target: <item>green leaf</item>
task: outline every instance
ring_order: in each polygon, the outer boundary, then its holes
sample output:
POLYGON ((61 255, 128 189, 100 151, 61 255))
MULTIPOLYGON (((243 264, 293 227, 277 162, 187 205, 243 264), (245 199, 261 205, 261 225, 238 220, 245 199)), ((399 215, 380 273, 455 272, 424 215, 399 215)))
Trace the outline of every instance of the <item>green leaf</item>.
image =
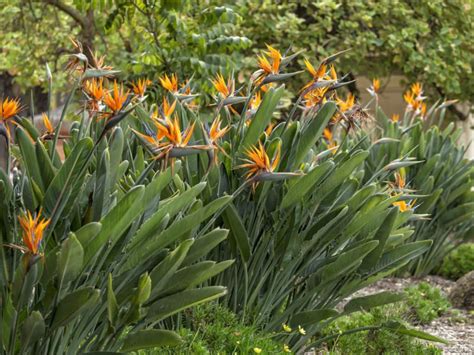
POLYGON ((204 261, 181 269, 174 274, 173 278, 169 279, 168 282, 159 295, 160 297, 163 295, 167 295, 185 290, 198 285, 211 278, 217 275, 229 267, 234 263, 234 259, 217 263, 210 261, 204 261))
POLYGON ((425 340, 437 342, 446 344, 450 344, 446 340, 441 338, 419 330, 417 329, 408 328, 402 324, 398 322, 394 321, 387 322, 383 326, 387 328, 400 334, 406 335, 417 338, 425 340))
POLYGON ((145 188, 142 186, 137 186, 130 190, 119 202, 101 221, 102 227, 98 235, 87 244, 84 247, 85 250, 84 265, 88 265, 91 260, 108 241, 112 242, 110 246, 121 236, 134 220, 136 218, 142 213, 144 207, 142 199, 144 194, 145 188))
POLYGON ((46 190, 55 177, 56 171, 48 154, 45 148, 41 142, 37 139, 35 148, 38 164, 41 168, 40 171, 43 183, 46 190))
POLYGON ((273 113, 284 92, 284 86, 281 86, 277 88, 270 88, 264 96, 262 102, 259 107, 255 115, 251 121, 250 125, 239 147, 239 153, 242 153, 251 146, 255 144, 262 133, 271 121, 273 113))
POLYGON ((91 138, 85 138, 77 143, 72 151, 58 172, 46 191, 44 199, 44 206, 45 212, 51 216, 52 220, 49 228, 53 228, 60 217, 72 193, 75 184, 79 178, 84 175, 86 171, 84 168, 88 162, 90 162, 89 154, 93 146, 91 138))
POLYGON ((316 194, 317 195, 316 200, 322 200, 347 179, 359 165, 361 165, 368 156, 370 152, 366 151, 360 151, 352 155, 350 159, 342 164, 333 171, 330 175, 319 187, 316 194))
POLYGON ((432 241, 430 240, 424 240, 426 241, 421 241, 409 243, 402 245, 387 252, 382 255, 382 257, 377 264, 371 271, 370 274, 375 274, 382 271, 392 269, 395 267, 399 267, 403 265, 427 251, 431 247, 432 241))
POLYGON ((132 303, 136 305, 141 305, 145 303, 149 298, 151 294, 152 286, 152 280, 150 276, 148 273, 144 273, 146 274, 141 275, 138 284, 137 291, 136 289, 135 295, 132 300, 132 303))
POLYGON ((84 253, 83 247, 76 237, 74 233, 70 233, 66 240, 62 244, 58 257, 57 268, 58 266, 58 275, 60 288, 80 275, 82 270, 84 253))
POLYGON ((35 182, 40 188, 43 193, 45 190, 42 178, 41 171, 38 160, 36 156, 35 148, 34 144, 31 139, 25 131, 21 127, 17 127, 16 132, 16 136, 18 144, 20 148, 21 154, 27 173, 31 180, 35 182))
POLYGON ((139 350, 167 346, 175 346, 179 345, 183 342, 177 333, 171 331, 165 330, 149 329, 151 330, 143 330, 133 333, 128 334, 124 341, 124 344, 121 350, 126 352, 135 351, 139 350))
POLYGON ((321 275, 321 282, 324 283, 335 279, 339 277, 339 276, 348 272, 361 263, 363 258, 370 252, 378 245, 378 241, 373 240, 353 248, 340 254, 335 261, 322 267, 319 271, 321 275))
POLYGON ((196 239, 194 243, 191 247, 184 261, 183 260, 183 265, 188 265, 198 260, 206 255, 221 242, 227 238, 228 230, 218 228, 201 237, 196 239))
MULTIPOLYGON (((162 222, 163 218, 167 215, 171 218, 177 213, 182 210, 188 205, 202 192, 206 185, 204 182, 196 185, 190 189, 180 194, 161 202, 159 208, 140 228, 133 238, 130 245, 130 249, 136 246, 139 246, 154 237, 157 229, 162 222)), ((163 179, 163 184, 168 184, 171 180, 171 175, 163 174, 157 179, 163 179)))
POLYGON ((186 256, 189 249, 194 242, 192 239, 188 239, 179 244, 177 248, 168 255, 151 271, 150 276, 152 281, 153 287, 153 295, 158 294, 168 281, 175 273, 180 266, 186 256))
POLYGON ((108 278, 107 295, 107 309, 108 319, 111 326, 111 327, 115 327, 117 323, 117 319, 119 310, 119 308, 115 294, 113 290, 113 283, 112 276, 110 273, 108 278))
POLYGON ((158 300, 149 306, 148 315, 150 320, 157 321, 161 320, 187 308, 206 302, 208 302, 217 298, 224 296, 227 292, 225 287, 217 286, 213 286, 209 287, 205 287, 197 289, 186 290, 158 300))
POLYGON ((374 239, 380 241, 376 248, 369 253, 364 259, 363 263, 361 265, 361 270, 366 271, 372 269, 376 265, 380 258, 382 254, 385 247, 386 242, 391 233, 394 228, 395 224, 398 214, 398 207, 393 207, 395 208, 391 208, 389 213, 375 234, 374 239))
POLYGON ((45 332, 45 323, 43 317, 39 311, 33 311, 25 320, 23 323, 21 335, 21 345, 22 349, 26 349, 44 336, 45 332))
POLYGON ((53 330, 66 325, 73 320, 90 307, 98 303, 100 296, 100 291, 91 287, 80 289, 65 296, 59 303, 56 309, 51 327, 51 330, 53 330))
POLYGON ((398 302, 404 299, 405 295, 401 293, 382 292, 376 294, 355 298, 351 299, 344 307, 344 314, 360 311, 367 311, 375 307, 381 306, 387 304, 398 302))
POLYGON ((230 235, 234 240, 240 252, 242 260, 246 263, 249 259, 251 255, 250 245, 249 241, 249 237, 241 218, 236 209, 233 203, 230 203, 228 207, 223 211, 222 217, 226 226, 230 229, 230 235))
POLYGON ((296 314, 291 318, 290 323, 291 326, 297 326, 299 325, 303 327, 313 325, 318 323, 329 318, 336 317, 340 313, 333 309, 319 309, 317 310, 302 312, 296 314))
POLYGON ((121 271, 127 271, 141 264, 156 252, 177 240, 185 234, 195 228, 198 227, 201 222, 212 216, 232 200, 232 196, 224 196, 213 201, 207 205, 201 208, 197 211, 175 222, 168 228, 159 235, 147 241, 130 251, 127 259, 121 271))
POLYGON ((310 192, 311 188, 319 182, 321 178, 325 176, 327 172, 333 168, 335 164, 331 161, 327 161, 311 170, 311 171, 302 177, 294 180, 293 184, 290 183, 290 186, 281 203, 281 208, 286 208, 300 201, 310 192))
POLYGON ((92 222, 85 225, 84 225, 73 233, 76 235, 78 241, 83 245, 88 245, 90 241, 96 237, 100 231, 102 227, 101 223, 96 222, 92 222))
POLYGON ((299 140, 297 148, 295 157, 293 161, 293 167, 298 167, 305 157, 311 148, 315 145, 317 141, 321 136, 325 127, 326 127, 329 121, 333 116, 336 111, 336 105, 333 101, 329 101, 323 105, 316 115, 311 121, 309 125, 305 128, 299 140))

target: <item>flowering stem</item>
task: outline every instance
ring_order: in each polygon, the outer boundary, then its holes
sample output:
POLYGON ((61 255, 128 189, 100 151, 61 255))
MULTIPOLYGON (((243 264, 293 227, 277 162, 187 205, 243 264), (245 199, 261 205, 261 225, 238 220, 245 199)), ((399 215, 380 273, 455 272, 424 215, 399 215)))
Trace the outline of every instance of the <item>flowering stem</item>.
POLYGON ((51 152, 51 161, 55 162, 54 161, 54 159, 56 151, 56 147, 60 132, 62 124, 66 115, 67 109, 71 102, 73 97, 76 90, 83 78, 82 74, 75 83, 67 99, 61 114, 60 119, 55 130, 55 131, 51 152))

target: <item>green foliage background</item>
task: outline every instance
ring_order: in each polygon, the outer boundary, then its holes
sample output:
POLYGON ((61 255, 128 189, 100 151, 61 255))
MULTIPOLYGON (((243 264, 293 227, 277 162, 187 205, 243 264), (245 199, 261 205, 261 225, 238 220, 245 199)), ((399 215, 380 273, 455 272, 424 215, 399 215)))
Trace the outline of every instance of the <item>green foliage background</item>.
MULTIPOLYGON (((255 66, 254 52, 268 43, 283 48, 306 49, 306 57, 320 58, 343 49, 352 48, 339 65, 342 71, 373 77, 383 77, 402 73, 409 81, 420 80, 434 94, 473 102, 474 80, 472 69, 474 49, 474 8, 469 0, 440 0, 417 2, 405 0, 351 1, 322 0, 316 1, 282 1, 216 0, 202 1, 178 0, 170 1, 136 0, 132 1, 116 0, 69 0, 49 1, 0 0, 2 18, 0 72, 8 71, 24 89, 40 84, 45 62, 60 62, 68 36, 91 37, 85 41, 108 55, 108 62, 132 75, 144 75, 155 78, 165 72, 177 72, 193 76, 205 87, 209 86, 208 76, 218 71, 249 69, 255 66), (82 27, 74 13, 90 20, 90 26, 82 27)), ((64 82, 56 80, 58 86, 64 82)))

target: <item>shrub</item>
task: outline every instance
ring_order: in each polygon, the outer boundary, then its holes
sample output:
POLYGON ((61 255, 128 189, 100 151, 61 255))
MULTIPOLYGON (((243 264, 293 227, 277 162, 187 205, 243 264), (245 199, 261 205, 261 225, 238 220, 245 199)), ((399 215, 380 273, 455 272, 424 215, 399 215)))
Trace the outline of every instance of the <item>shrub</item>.
MULTIPOLYGON (((57 126, 45 119, 46 132, 41 135, 28 119, 10 115, 17 102, 2 102, 2 146, 2 166, 6 166, 1 190, 6 206, 1 210, 4 244, 19 244, 19 229, 15 222, 20 209, 46 217, 49 225, 36 227, 47 232, 40 251, 45 253, 45 279, 35 280, 40 268, 38 250, 31 247, 23 259, 29 263, 19 264, 16 249, 4 253, 6 300, 14 305, 5 318, 14 325, 8 348, 15 348, 18 312, 27 312, 26 325, 46 320, 44 336, 38 336, 32 346, 58 353, 65 349, 76 351, 129 350, 179 343, 177 335, 156 327, 175 329, 185 308, 226 295, 222 301, 246 323, 264 331, 278 331, 284 323, 295 329, 305 327, 305 336, 290 333, 278 334, 278 340, 300 351, 324 326, 343 315, 398 301, 401 295, 386 293, 352 299, 341 312, 334 309, 343 298, 404 266, 430 248, 431 240, 406 242, 412 232, 406 221, 424 217, 393 205, 404 201, 387 189, 382 179, 395 170, 413 165, 399 159, 374 169, 370 179, 365 168, 372 145, 362 148, 364 140, 338 146, 327 127, 336 124, 351 134, 366 116, 350 95, 343 101, 335 91, 349 82, 338 76, 332 64, 342 52, 324 59, 317 68, 306 62, 311 78, 287 111, 279 105, 286 90, 281 83, 301 73, 286 70, 299 53, 284 55, 270 45, 259 59, 259 67, 244 88, 236 88, 234 78, 217 75, 212 82, 217 92, 214 110, 197 109, 196 95, 190 81, 181 86, 175 75, 160 78, 165 93, 159 103, 146 103, 148 81, 134 82, 130 90, 105 78, 117 74, 99 60, 89 61, 76 43, 78 51, 67 64, 84 96, 80 120, 74 122, 67 137, 60 137, 61 126, 75 92, 71 93, 57 126), (59 159, 57 149, 59 138, 63 142, 65 161, 59 159), (11 145, 7 128, 16 135, 16 143, 11 145), (226 232, 222 227, 231 229, 230 239, 225 243, 226 232), (68 303, 78 298, 76 309, 68 303), (208 254, 220 263, 205 260, 208 254), (88 300, 86 308, 77 296, 88 300), (22 279, 30 289, 23 291, 22 279), (8 168, 13 162, 20 170, 8 168), (8 125, 14 119, 17 127, 8 125)), ((394 322, 382 326, 394 331, 436 341, 440 340, 394 322)))
POLYGON ((442 293, 439 288, 432 286, 426 282, 420 282, 418 285, 406 288, 405 291, 407 295, 407 303, 410 308, 410 313, 415 316, 415 321, 422 323, 429 323, 447 311, 451 306, 450 302, 447 299, 442 293))
MULTIPOLYGON (((56 128, 45 115, 46 132, 40 133, 27 118, 18 117, 19 102, 8 100, 1 102, 0 138, 2 143, 0 158, 0 251, 1 317, 0 346, 5 353, 71 353, 97 351, 103 349, 128 351, 161 345, 180 344, 180 337, 166 326, 166 319, 188 307, 224 296, 225 287, 200 285, 230 265, 232 261, 213 262, 205 259, 206 254, 226 238, 227 230, 215 229, 202 232, 201 224, 229 202, 230 196, 219 198, 205 205, 199 197, 206 185, 204 181, 191 187, 180 184, 177 175, 181 169, 179 165, 155 173, 140 155, 130 157, 123 121, 136 104, 134 96, 133 103, 118 91, 107 95, 108 108, 97 114, 91 98, 80 122, 75 122, 67 137, 60 137, 60 127, 68 108, 67 104, 56 128), (60 138, 64 146, 65 160, 60 159, 56 146, 60 138), (8 126, 14 119, 16 128, 8 126), (14 133, 15 143, 10 142, 14 133), (202 239, 195 239, 200 232, 202 239)), ((110 71, 91 68, 80 71, 77 85, 87 87, 91 76, 110 75, 110 71)))
MULTIPOLYGON (((325 128, 336 121, 350 129, 364 114, 351 99, 341 100, 334 91, 348 82, 340 78, 331 66, 340 53, 324 60, 317 69, 307 64, 312 79, 286 111, 279 105, 286 90, 280 83, 296 76, 300 72, 288 72, 288 67, 298 54, 282 55, 276 48, 268 47, 259 61, 260 68, 243 88, 236 88, 234 78, 217 75, 213 81, 216 91, 216 105, 213 111, 193 110, 190 103, 193 97, 183 89, 178 90, 165 83, 167 99, 161 106, 147 105, 137 108, 133 124, 136 138, 148 150, 146 156, 171 165, 176 157, 185 156, 182 179, 190 184, 206 179, 210 182, 206 191, 209 201, 231 193, 234 197, 219 219, 211 221, 231 230, 229 242, 211 253, 216 260, 236 258, 234 265, 217 278, 217 283, 227 285, 228 293, 223 301, 236 314, 265 331, 277 331, 284 322, 293 327, 305 326, 307 337, 282 336, 278 339, 299 350, 323 325, 342 315, 333 308, 342 300, 355 291, 396 270, 428 249, 431 241, 404 242, 412 232, 404 224, 409 217, 416 219, 417 215, 398 211, 393 205, 400 197, 388 194, 384 184, 373 181, 364 181, 364 167, 369 148, 361 149, 359 145, 335 147, 333 141, 321 139, 325 128), (171 120, 172 101, 178 118, 171 120), (153 112, 158 112, 158 123, 154 122, 153 112)), ((382 296, 362 300, 367 307, 397 300, 397 295, 382 296)), ((382 166, 373 172, 373 177, 387 174, 382 166)), ((393 165, 392 170, 411 164, 397 161, 393 165)), ((354 301, 342 314, 350 313, 359 301, 354 301)))
POLYGON ((407 106, 404 116, 388 118, 377 105, 377 92, 374 96, 377 127, 370 135, 360 130, 356 139, 350 144, 355 144, 365 137, 362 147, 369 150, 370 158, 366 160, 365 170, 366 174, 365 180, 372 181, 375 173, 381 166, 389 167, 391 162, 397 159, 406 163, 405 167, 390 174, 377 176, 378 180, 392 187, 393 193, 399 194, 405 201, 398 207, 408 212, 412 211, 425 217, 414 220, 410 216, 408 220, 415 232, 409 237, 410 241, 433 240, 429 251, 419 258, 410 262, 399 274, 408 273, 418 276, 426 275, 439 265, 446 254, 456 245, 463 243, 472 237, 474 229, 474 193, 472 189, 474 185, 474 162, 464 158, 465 147, 460 146, 456 142, 460 135, 460 130, 455 131, 453 122, 442 130, 446 109, 450 102, 438 103, 428 108, 424 101, 422 85, 417 82, 405 95, 407 106))
POLYGON ((456 280, 463 276, 474 269, 474 243, 467 243, 460 245, 453 250, 445 257, 441 266, 437 273, 442 276, 454 280, 456 280))

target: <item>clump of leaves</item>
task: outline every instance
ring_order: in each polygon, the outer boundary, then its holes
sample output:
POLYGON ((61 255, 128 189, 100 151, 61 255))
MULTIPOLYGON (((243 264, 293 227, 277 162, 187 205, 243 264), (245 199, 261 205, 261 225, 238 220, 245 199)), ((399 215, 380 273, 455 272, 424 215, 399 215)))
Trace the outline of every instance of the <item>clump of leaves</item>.
POLYGON ((341 318, 335 322, 324 331, 324 334, 336 333, 339 332, 341 336, 325 344, 330 354, 389 354, 393 353, 416 354, 442 354, 441 350, 435 346, 430 344, 424 344, 410 336, 394 332, 388 329, 371 329, 375 325, 389 321, 397 321, 403 324, 407 323, 405 318, 407 307, 406 303, 400 303, 373 308, 370 312, 358 312, 341 318), (354 328, 369 328, 369 330, 359 332, 347 335, 342 334, 354 328))
POLYGON ((444 259, 438 274, 444 277, 448 278, 452 280, 456 280, 474 269, 474 243, 467 243, 461 245, 448 254, 444 259))
POLYGON ((423 324, 428 323, 437 318, 448 310, 452 306, 448 300, 443 294, 439 288, 432 286, 426 282, 422 282, 417 285, 406 288, 405 291, 407 295, 407 303, 410 308, 409 313, 415 317, 415 321, 423 324))

